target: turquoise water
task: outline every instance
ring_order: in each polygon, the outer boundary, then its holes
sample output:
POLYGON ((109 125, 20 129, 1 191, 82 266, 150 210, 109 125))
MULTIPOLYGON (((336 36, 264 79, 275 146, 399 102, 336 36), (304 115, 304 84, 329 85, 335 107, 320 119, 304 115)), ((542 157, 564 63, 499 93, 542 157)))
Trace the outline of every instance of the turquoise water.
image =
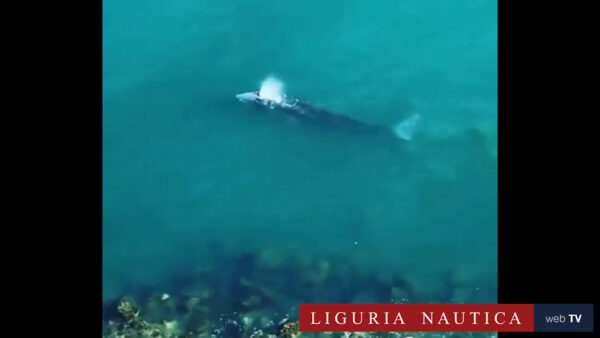
POLYGON ((426 0, 316 1, 104 0, 103 19, 103 287, 105 299, 115 298, 137 287, 159 285, 177 274, 200 269, 236 254, 253 253, 277 260, 298 259, 351 262, 358 270, 378 274, 401 273, 421 295, 439 294, 448 279, 472 291, 471 300, 494 302, 496 285, 497 169, 496 141, 497 115, 497 1, 458 1, 426 0), (390 144, 303 125, 237 102, 234 94, 258 89, 262 80, 272 73, 284 82, 286 93, 363 121, 390 126, 417 112, 421 118, 413 140, 406 144, 390 144))

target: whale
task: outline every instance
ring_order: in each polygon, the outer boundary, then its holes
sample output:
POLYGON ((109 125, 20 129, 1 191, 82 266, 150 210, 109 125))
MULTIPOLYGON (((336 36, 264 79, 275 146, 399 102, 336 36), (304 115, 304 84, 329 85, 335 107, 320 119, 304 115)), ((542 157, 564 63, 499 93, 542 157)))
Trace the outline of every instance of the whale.
POLYGON ((280 83, 273 79, 267 79, 263 83, 259 91, 244 92, 234 95, 239 102, 252 104, 272 110, 278 110, 296 119, 309 124, 338 129, 342 129, 350 132, 383 136, 391 136, 397 139, 408 141, 412 139, 416 124, 419 119, 419 115, 415 114, 393 126, 385 126, 367 123, 341 114, 335 113, 323 108, 297 98, 289 97, 281 92, 281 87, 280 83))

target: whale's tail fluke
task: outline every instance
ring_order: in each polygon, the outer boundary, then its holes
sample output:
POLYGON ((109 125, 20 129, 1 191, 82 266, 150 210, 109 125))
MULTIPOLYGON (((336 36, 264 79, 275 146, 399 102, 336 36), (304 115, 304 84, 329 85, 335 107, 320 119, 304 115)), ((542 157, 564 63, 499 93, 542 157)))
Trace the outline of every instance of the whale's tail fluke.
POLYGON ((409 117, 396 125, 392 129, 395 135, 401 139, 409 141, 411 140, 415 131, 417 123, 420 118, 420 114, 414 114, 409 117))

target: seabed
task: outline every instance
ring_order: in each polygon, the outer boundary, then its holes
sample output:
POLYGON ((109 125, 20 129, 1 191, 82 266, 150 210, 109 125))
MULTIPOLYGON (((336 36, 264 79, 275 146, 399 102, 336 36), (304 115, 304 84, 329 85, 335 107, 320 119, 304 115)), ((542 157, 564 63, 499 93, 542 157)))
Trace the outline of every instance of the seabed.
POLYGON ((231 256, 214 268, 206 268, 175 276, 162 285, 136 288, 118 298, 105 301, 103 305, 103 338, 153 337, 158 338, 240 338, 245 337, 262 338, 323 337, 437 337, 442 338, 475 337, 497 337, 497 333, 438 333, 434 332, 366 333, 341 332, 337 333, 298 333, 297 303, 324 303, 328 302, 351 303, 470 303, 495 297, 495 289, 474 288, 475 282, 456 284, 448 276, 446 285, 435 293, 423 293, 416 290, 411 283, 399 274, 368 272, 342 258, 338 260, 308 259, 284 260, 268 252, 231 256))

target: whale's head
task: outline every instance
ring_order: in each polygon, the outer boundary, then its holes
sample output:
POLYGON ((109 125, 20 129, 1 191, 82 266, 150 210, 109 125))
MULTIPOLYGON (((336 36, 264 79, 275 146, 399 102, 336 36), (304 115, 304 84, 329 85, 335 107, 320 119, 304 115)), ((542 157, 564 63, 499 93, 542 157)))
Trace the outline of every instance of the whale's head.
POLYGON ((283 92, 283 83, 277 79, 272 76, 268 76, 262 83, 259 91, 241 93, 236 95, 236 98, 240 101, 245 103, 252 102, 265 106, 272 108, 277 106, 281 106, 284 102, 286 98, 283 92))
POLYGON ((236 97, 239 101, 244 103, 253 102, 259 102, 260 100, 259 92, 244 92, 246 93, 237 94, 236 97))

